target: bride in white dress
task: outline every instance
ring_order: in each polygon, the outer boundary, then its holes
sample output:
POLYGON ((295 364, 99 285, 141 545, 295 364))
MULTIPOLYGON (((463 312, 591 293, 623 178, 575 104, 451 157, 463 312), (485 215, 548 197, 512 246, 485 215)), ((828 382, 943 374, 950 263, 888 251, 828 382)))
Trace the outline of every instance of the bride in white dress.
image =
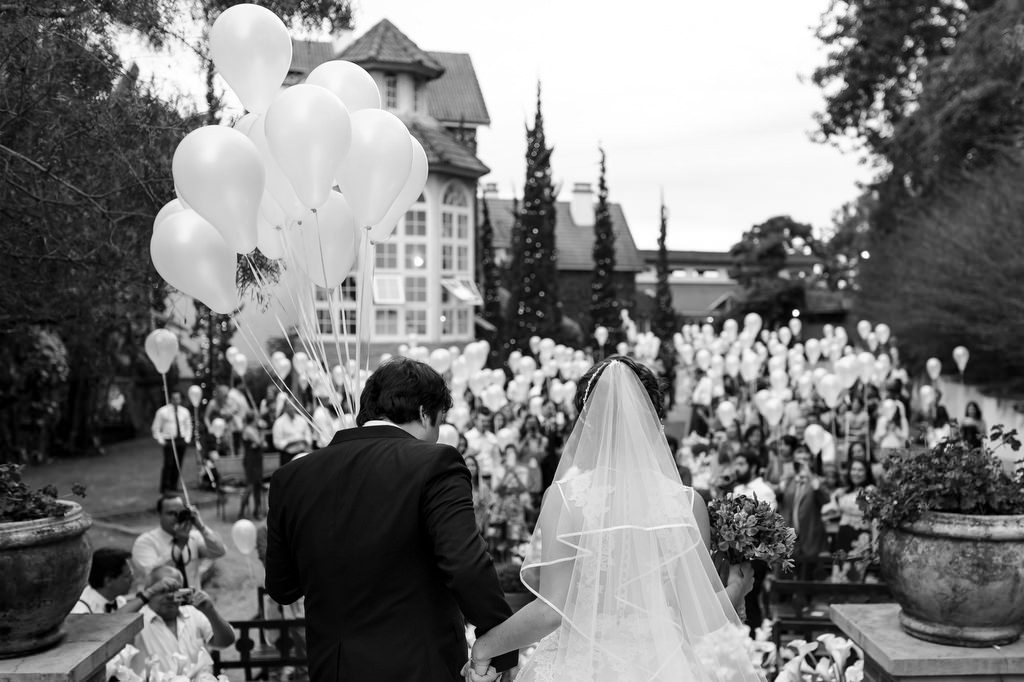
POLYGON ((581 414, 564 449, 553 484, 546 494, 521 579, 538 598, 474 642, 471 665, 476 676, 486 678, 491 657, 539 642, 534 654, 515 679, 519 682, 627 682, 670 681, 747 682, 762 679, 746 655, 745 632, 735 612, 752 583, 750 566, 732 567, 727 586, 723 586, 710 558, 708 513, 702 498, 681 482, 661 426, 663 408, 657 380, 649 370, 628 357, 615 356, 597 365, 579 380, 576 402, 581 414))

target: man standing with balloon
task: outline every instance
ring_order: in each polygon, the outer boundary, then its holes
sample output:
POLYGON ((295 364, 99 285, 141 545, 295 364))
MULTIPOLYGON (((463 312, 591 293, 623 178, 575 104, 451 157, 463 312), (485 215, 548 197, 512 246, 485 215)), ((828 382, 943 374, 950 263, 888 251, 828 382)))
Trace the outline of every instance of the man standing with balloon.
POLYGON ((189 410, 182 405, 182 394, 176 390, 170 393, 170 403, 157 409, 152 426, 152 437, 163 447, 163 462, 160 480, 160 492, 172 492, 178 489, 179 474, 184 453, 188 443, 192 440, 193 426, 189 410))

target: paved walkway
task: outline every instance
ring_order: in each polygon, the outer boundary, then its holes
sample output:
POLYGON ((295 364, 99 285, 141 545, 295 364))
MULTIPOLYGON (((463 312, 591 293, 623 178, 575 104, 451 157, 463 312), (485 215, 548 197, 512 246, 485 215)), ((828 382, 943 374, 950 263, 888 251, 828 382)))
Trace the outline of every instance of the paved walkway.
MULTIPOLYGON (((106 446, 104 455, 54 460, 48 463, 23 469, 23 478, 29 486, 38 488, 48 484, 56 485, 62 496, 68 496, 74 482, 87 486, 85 500, 76 499, 95 520, 115 522, 153 513, 159 494, 159 480, 163 459, 162 448, 150 438, 141 438, 106 446)), ((215 502, 214 493, 197 490, 197 468, 194 449, 190 447, 183 460, 183 471, 191 498, 201 509, 212 508, 215 502)))

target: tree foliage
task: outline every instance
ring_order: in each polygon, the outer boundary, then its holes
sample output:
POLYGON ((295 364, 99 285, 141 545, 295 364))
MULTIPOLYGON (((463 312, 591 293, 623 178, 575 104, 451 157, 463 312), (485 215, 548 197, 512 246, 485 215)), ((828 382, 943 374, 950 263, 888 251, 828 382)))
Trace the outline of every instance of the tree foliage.
POLYGON ((521 209, 512 232, 512 263, 511 271, 520 275, 510 280, 509 331, 506 342, 507 350, 526 350, 531 336, 557 338, 561 336, 562 311, 558 293, 556 235, 555 189, 551 177, 550 159, 553 149, 547 146, 544 131, 540 87, 538 83, 537 106, 533 129, 527 128, 526 178, 521 209))
POLYGON ((821 254, 821 246, 815 238, 810 225, 796 222, 788 216, 776 216, 746 231, 739 242, 730 249, 732 264, 728 271, 729 277, 737 281, 743 290, 738 305, 738 314, 757 312, 763 317, 766 328, 772 328, 786 322, 790 317, 792 310, 802 308, 804 304, 804 280, 790 277, 786 266, 791 256, 800 253, 821 254))
POLYGON ((813 82, 825 92, 825 108, 817 117, 821 139, 835 142, 852 139, 874 157, 888 158, 887 145, 895 127, 914 109, 921 88, 922 72, 929 63, 950 54, 971 13, 992 7, 995 0, 904 0, 897 2, 885 0, 833 0, 823 15, 816 35, 827 49, 826 63, 813 72, 813 82))
POLYGON ((618 291, 613 278, 616 262, 615 237, 608 201, 608 189, 606 179, 606 156, 604 150, 599 148, 600 158, 600 170, 598 184, 598 200, 595 208, 594 237, 592 252, 594 265, 592 273, 590 314, 591 324, 590 335, 598 325, 613 329, 620 323, 619 310, 621 306, 618 296, 618 291))
POLYGON ((500 294, 500 284, 501 272, 495 258, 493 243, 493 229, 486 197, 480 200, 481 210, 481 223, 478 230, 478 239, 477 252, 479 264, 478 280, 483 283, 483 319, 495 327, 495 331, 486 336, 491 348, 490 357, 491 364, 497 364, 502 343, 500 335, 504 327, 500 294))
POLYGON ((652 332, 663 341, 663 345, 670 346, 667 341, 672 338, 679 325, 674 307, 669 281, 670 272, 669 268, 667 246, 667 228, 668 222, 667 209, 662 202, 660 213, 660 225, 658 241, 658 256, 656 272, 657 280, 654 318, 652 322, 652 332))
POLYGON ((972 357, 967 370, 969 381, 986 381, 1024 375, 1024 353, 1016 320, 1024 319, 1024 266, 1019 257, 1020 244, 1024 243, 1024 165, 1019 161, 1005 160, 983 171, 961 176, 961 182, 947 187, 935 201, 904 217, 899 229, 885 240, 885 247, 873 249, 871 260, 864 262, 858 304, 864 317, 888 321, 911 365, 920 367, 929 356, 947 359, 954 345, 968 346, 972 357))
POLYGON ((68 348, 71 390, 56 417, 64 417, 63 441, 75 441, 92 430, 92 418, 101 383, 115 373, 146 373, 140 342, 150 327, 150 313, 161 305, 165 291, 149 260, 149 244, 153 215, 173 192, 169 162, 175 145, 193 123, 136 82, 133 71, 124 69, 114 50, 112 25, 124 25, 151 35, 167 16, 161 3, 129 2, 58 3, 4 3, 0 16, 0 179, 0 317, 6 340, 24 338, 20 330, 33 326, 56 333, 68 348))

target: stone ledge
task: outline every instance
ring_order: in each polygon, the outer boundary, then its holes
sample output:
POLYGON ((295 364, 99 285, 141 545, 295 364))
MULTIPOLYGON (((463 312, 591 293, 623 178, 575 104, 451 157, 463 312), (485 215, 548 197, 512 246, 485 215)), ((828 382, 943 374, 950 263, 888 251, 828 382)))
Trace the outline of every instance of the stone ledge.
POLYGON ((850 639, 864 650, 866 657, 872 660, 889 675, 895 678, 941 678, 990 676, 995 679, 1024 679, 1024 641, 1019 640, 1008 646, 977 648, 946 646, 916 639, 904 632, 898 622, 899 605, 891 604, 838 604, 830 606, 830 617, 850 639))
POLYGON ((0 659, 0 682, 78 682, 92 679, 125 645, 131 643, 144 624, 139 613, 121 614, 98 614, 68 615, 63 627, 66 635, 57 646, 35 653, 16 658, 0 659))

